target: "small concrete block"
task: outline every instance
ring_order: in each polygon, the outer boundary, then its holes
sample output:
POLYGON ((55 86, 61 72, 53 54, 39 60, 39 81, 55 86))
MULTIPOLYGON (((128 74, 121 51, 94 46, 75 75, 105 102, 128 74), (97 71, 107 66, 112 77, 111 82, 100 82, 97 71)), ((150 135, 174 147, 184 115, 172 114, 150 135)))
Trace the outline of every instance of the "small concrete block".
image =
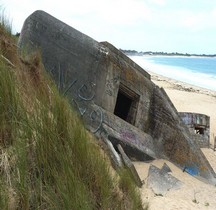
POLYGON ((149 169, 148 177, 147 182, 147 186, 153 190, 155 194, 162 195, 163 195, 168 191, 172 189, 179 189, 182 184, 183 183, 173 176, 167 173, 165 173, 160 169, 155 166, 151 165, 149 169))

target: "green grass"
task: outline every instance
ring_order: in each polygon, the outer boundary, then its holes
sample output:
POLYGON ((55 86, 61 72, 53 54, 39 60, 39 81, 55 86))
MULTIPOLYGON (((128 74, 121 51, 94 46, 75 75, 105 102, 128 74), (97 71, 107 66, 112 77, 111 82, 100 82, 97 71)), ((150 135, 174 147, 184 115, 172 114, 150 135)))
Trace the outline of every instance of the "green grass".
MULTIPOLYGON (((118 176, 111 176, 109 163, 91 135, 86 131, 78 114, 72 108, 67 99, 60 95, 54 84, 45 73, 40 62, 38 56, 34 57, 29 61, 21 62, 14 48, 11 55, 15 61, 19 60, 14 68, 0 56, 0 209, 20 209, 24 210, 33 209, 62 209, 66 210, 109 209, 143 209, 140 196, 132 180, 129 176, 127 171, 120 172, 118 176)), ((4 39, 6 36, 9 41, 13 40, 5 31, 4 39)), ((3 56, 6 49, 0 51, 3 56)), ((5 27, 4 24, 1 29, 5 27)))
POLYGON ((5 32, 9 34, 9 36, 12 32, 12 22, 11 22, 9 17, 6 15, 5 10, 0 4, 0 21, 1 27, 4 31, 5 32))
POLYGON ((121 178, 120 181, 120 187, 124 193, 126 200, 128 200, 131 206, 130 207, 131 210, 142 209, 143 204, 142 203, 140 195, 137 188, 134 184, 134 180, 133 182, 130 172, 126 169, 121 169, 119 172, 121 178))

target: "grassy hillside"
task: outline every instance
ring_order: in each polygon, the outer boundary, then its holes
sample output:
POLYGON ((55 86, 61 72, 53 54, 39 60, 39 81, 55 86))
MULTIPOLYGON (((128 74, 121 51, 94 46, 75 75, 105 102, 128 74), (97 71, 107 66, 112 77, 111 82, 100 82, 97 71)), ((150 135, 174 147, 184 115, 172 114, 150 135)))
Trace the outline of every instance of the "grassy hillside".
POLYGON ((81 120, 78 115, 71 107, 66 98, 59 94, 55 85, 45 72, 41 63, 39 54, 35 53, 27 58, 20 58, 17 52, 16 39, 9 32, 7 25, 3 19, 1 19, 0 34, 0 209, 20 209, 24 210, 31 209, 81 210, 92 209, 126 209, 133 210, 143 209, 141 200, 136 188, 127 171, 123 169, 117 173, 111 174, 110 170, 113 170, 106 155, 96 143, 97 142, 85 129, 81 120))

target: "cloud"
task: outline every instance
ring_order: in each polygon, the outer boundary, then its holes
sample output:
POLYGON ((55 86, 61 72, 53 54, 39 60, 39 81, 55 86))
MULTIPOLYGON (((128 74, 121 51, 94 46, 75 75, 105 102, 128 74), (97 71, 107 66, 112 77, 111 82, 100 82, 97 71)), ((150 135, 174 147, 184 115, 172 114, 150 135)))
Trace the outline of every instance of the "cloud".
POLYGON ((136 23, 136 21, 140 21, 148 19, 150 19, 152 14, 151 9, 147 6, 145 2, 140 0, 96 0, 88 1, 84 0, 80 0, 70 4, 66 10, 65 13, 67 14, 71 14, 71 17, 78 17, 78 16, 83 20, 87 17, 89 21, 94 20, 96 20, 100 22, 104 21, 104 24, 111 24, 115 25, 122 24, 129 24, 136 23))
POLYGON ((148 0, 148 2, 153 3, 160 6, 164 6, 166 4, 166 0, 148 0))
MULTIPOLYGON (((86 25, 90 24, 94 25, 96 22, 100 23, 104 22, 104 25, 121 25, 119 26, 136 24, 143 21, 150 20, 153 13, 150 7, 142 0, 94 0, 90 1, 86 0, 64 0, 60 3, 49 0, 18 0, 3 0, 3 1, 10 12, 10 14, 13 14, 13 22, 16 28, 19 29, 28 15, 38 9, 43 10, 49 13, 57 18, 70 24, 74 23, 81 24, 85 23, 86 25)), ((153 0, 156 1, 165 1, 163 0, 153 0)))
POLYGON ((216 16, 216 9, 211 10, 202 12, 183 12, 181 18, 180 22, 179 22, 182 27, 189 30, 195 31, 199 31, 207 29, 215 28, 216 26, 215 20, 216 16))
POLYGON ((216 9, 215 7, 212 11, 212 15, 215 19, 216 17, 216 9))
POLYGON ((105 6, 102 10, 97 11, 97 16, 103 18, 105 22, 116 24, 129 24, 136 23, 137 21, 150 20, 152 16, 152 12, 150 8, 142 1, 138 0, 109 0, 105 6))
POLYGON ((203 17, 204 19, 203 14, 192 14, 190 15, 184 16, 182 19, 181 23, 183 27, 187 28, 191 29, 189 28, 194 28, 199 29, 202 25, 203 20, 204 22, 203 17))

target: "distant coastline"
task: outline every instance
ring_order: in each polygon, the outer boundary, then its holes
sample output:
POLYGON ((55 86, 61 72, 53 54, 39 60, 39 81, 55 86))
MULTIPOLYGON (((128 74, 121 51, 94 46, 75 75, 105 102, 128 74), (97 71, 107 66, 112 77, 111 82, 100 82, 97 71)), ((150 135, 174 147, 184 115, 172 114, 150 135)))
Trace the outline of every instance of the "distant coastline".
POLYGON ((193 57, 216 57, 216 54, 194 54, 182 53, 174 52, 170 53, 166 52, 154 52, 150 51, 142 52, 143 51, 139 52, 134 50, 126 50, 120 49, 121 51, 127 55, 132 56, 176 56, 193 57))

